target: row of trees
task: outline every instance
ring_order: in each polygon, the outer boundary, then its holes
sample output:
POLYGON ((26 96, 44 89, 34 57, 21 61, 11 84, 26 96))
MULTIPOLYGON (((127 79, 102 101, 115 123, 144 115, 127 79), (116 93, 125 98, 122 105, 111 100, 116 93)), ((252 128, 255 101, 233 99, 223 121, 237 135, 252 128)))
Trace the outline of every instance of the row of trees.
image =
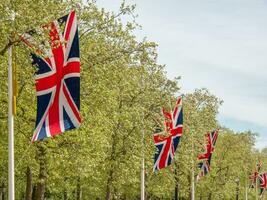
MULTIPOLYGON (((94 2, 89 1, 85 4, 78 0, 66 1, 46 0, 13 0, 9 2, 0 0, 0 105, 1 109, 0 114, 0 194, 5 196, 6 192, 8 167, 7 94, 7 47, 13 45, 15 53, 14 57, 17 67, 18 90, 17 113, 15 120, 15 161, 16 199, 78 199, 140 199, 140 178, 141 156, 144 152, 146 160, 146 193, 147 199, 174 199, 175 189, 179 188, 179 199, 190 199, 190 185, 192 178, 192 170, 197 171, 197 154, 203 151, 203 146, 199 144, 204 141, 204 134, 220 126, 216 118, 221 101, 205 89, 199 89, 190 94, 186 94, 184 100, 184 132, 173 164, 169 167, 156 173, 152 172, 153 160, 155 149, 152 138, 155 125, 155 119, 159 117, 161 107, 171 107, 179 93, 179 78, 175 80, 168 80, 163 66, 157 63, 156 44, 146 40, 138 41, 133 34, 133 30, 138 26, 134 20, 134 6, 127 6, 123 2, 118 13, 109 13, 98 8, 94 2), (19 35, 25 32, 66 14, 66 10, 76 9, 80 22, 81 74, 81 102, 82 126, 77 130, 67 132, 57 137, 40 142, 30 143, 35 122, 36 108, 35 90, 33 76, 35 70, 32 66, 29 57, 30 50, 25 47, 19 40, 19 35), (120 18, 125 15, 133 16, 133 20, 123 25, 120 18), (143 144, 141 132, 144 128, 145 136, 143 144)), ((233 199, 236 194, 236 178, 240 180, 239 192, 243 195, 248 184, 248 177, 258 161, 266 162, 266 155, 254 149, 255 139, 255 134, 249 131, 238 133, 221 126, 221 132, 216 147, 212 162, 212 172, 196 184, 196 195, 198 199, 233 199)), ((256 194, 250 192, 251 197, 256 194)))

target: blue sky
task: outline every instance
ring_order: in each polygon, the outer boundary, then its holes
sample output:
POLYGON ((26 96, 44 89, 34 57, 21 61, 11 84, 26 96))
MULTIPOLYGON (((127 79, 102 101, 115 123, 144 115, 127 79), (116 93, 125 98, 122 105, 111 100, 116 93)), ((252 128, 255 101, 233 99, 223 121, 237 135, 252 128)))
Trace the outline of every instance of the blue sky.
MULTIPOLYGON (((218 117, 221 124, 236 131, 249 130, 259 133, 257 141, 256 147, 261 148, 267 146, 267 49, 267 0, 163 0, 126 0, 126 4, 137 4, 136 13, 139 17, 135 20, 142 26, 142 30, 137 30, 135 34, 139 40, 145 37, 149 40, 157 43, 159 56, 157 61, 161 64, 166 64, 166 70, 169 78, 173 78, 176 76, 182 76, 181 84, 183 93, 193 92, 195 88, 208 88, 210 92, 221 98, 224 102, 220 109, 220 113, 218 117)), ((97 4, 109 11, 118 11, 121 0, 97 0, 97 4)))

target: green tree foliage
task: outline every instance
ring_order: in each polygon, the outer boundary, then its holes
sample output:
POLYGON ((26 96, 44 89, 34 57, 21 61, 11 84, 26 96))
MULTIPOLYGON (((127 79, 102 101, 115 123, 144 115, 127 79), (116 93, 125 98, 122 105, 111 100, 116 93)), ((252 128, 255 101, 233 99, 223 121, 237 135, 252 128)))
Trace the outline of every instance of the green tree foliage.
MULTIPOLYGON (((15 149, 16 199, 23 199, 26 195, 26 186, 31 175, 33 190, 31 195, 33 199, 65 199, 140 199, 140 173, 142 149, 143 143, 146 162, 146 194, 148 199, 173 198, 175 186, 179 184, 180 199, 189 199, 192 176, 192 170, 197 176, 197 155, 203 150, 204 134, 220 126, 216 118, 221 101, 205 89, 200 89, 184 96, 184 132, 173 164, 169 167, 156 173, 152 173, 153 161, 155 149, 152 138, 153 132, 162 107, 171 108, 175 102, 179 89, 179 79, 169 80, 166 76, 164 66, 157 64, 157 57, 156 44, 146 40, 138 41, 132 33, 138 25, 133 20, 126 23, 121 23, 121 18, 125 15, 133 16, 135 6, 127 6, 123 2, 118 13, 109 13, 98 8, 95 3, 90 1, 85 4, 78 0, 67 1, 43 0, 14 0, 10 1, 0 1, 0 108, 0 171, 0 184, 7 184, 8 149, 7 110, 7 48, 12 44, 14 53, 13 58, 16 62, 18 85, 17 114, 15 120, 15 149), (31 29, 35 29, 48 22, 66 14, 70 9, 76 9, 79 19, 81 58, 81 102, 82 124, 79 129, 67 132, 54 138, 32 144, 30 142, 35 123, 36 105, 34 82, 34 73, 36 69, 32 66, 29 57, 30 50, 20 40, 20 35, 31 29), (142 142, 142 130, 146 132, 142 142)), ((255 141, 255 134, 248 132, 236 133, 226 128, 222 128, 212 162, 212 172, 196 184, 196 197, 205 198, 212 195, 212 199, 233 199, 235 195, 236 179, 240 179, 240 193, 243 194, 248 183, 248 176, 259 160, 266 162, 266 149, 261 153, 253 149, 255 141)), ((255 194, 250 192, 251 197, 255 194)))

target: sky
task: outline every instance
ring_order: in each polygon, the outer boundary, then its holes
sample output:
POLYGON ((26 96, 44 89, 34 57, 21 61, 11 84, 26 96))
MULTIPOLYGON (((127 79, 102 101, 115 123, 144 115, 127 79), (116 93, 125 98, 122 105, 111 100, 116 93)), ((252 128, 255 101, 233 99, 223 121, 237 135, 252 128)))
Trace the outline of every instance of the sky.
MULTIPOLYGON (((237 131, 241 131, 250 130, 259 134, 255 147, 260 148, 267 146, 267 0, 163 0, 125 0, 126 4, 136 4, 136 8, 135 13, 139 15, 135 21, 143 27, 133 32, 140 41, 145 37, 150 41, 155 41, 158 45, 158 64, 165 64, 168 78, 172 79, 178 76, 182 78, 180 82, 182 88, 182 93, 187 93, 192 92, 197 88, 208 88, 210 92, 220 98, 224 102, 219 111, 218 119, 222 125, 237 131)), ((109 11, 118 12, 121 0, 97 0, 97 4, 109 11)))

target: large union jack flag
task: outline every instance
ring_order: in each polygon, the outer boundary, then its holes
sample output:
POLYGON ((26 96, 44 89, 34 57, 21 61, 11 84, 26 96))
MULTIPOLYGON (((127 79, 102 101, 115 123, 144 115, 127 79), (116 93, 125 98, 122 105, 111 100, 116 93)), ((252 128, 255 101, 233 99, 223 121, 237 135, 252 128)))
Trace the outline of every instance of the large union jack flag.
POLYGON ((206 142, 205 152, 198 155, 198 159, 202 161, 198 164, 198 166, 200 169, 200 171, 197 177, 197 181, 198 180, 202 177, 209 173, 210 169, 212 153, 214 152, 215 146, 218 136, 219 131, 218 129, 214 131, 205 135, 207 144, 206 142))
POLYGON ((263 173, 259 175, 260 185, 260 196, 262 196, 267 187, 267 173, 263 173))
POLYGON ((171 112, 166 112, 164 109, 162 110, 165 120, 165 132, 170 133, 169 134, 169 136, 163 136, 162 134, 164 131, 160 130, 162 129, 157 129, 156 133, 154 133, 154 142, 157 149, 157 151, 155 154, 153 171, 159 170, 166 167, 171 164, 174 157, 174 154, 178 146, 183 129, 183 116, 182 101, 182 97, 179 97, 177 101, 173 111, 171 112))
MULTIPOLYGON (((65 131, 79 127, 81 122, 80 112, 80 67, 79 44, 77 20, 76 13, 72 10, 69 14, 59 19, 54 21, 47 26, 43 26, 49 31, 50 42, 49 40, 50 47, 46 55, 32 54, 33 62, 38 68, 35 79, 36 83, 37 101, 37 113, 36 126, 32 140, 32 142, 43 139, 47 137, 52 137, 65 131)), ((27 45, 31 46, 31 41, 24 37, 23 40, 27 45)))

